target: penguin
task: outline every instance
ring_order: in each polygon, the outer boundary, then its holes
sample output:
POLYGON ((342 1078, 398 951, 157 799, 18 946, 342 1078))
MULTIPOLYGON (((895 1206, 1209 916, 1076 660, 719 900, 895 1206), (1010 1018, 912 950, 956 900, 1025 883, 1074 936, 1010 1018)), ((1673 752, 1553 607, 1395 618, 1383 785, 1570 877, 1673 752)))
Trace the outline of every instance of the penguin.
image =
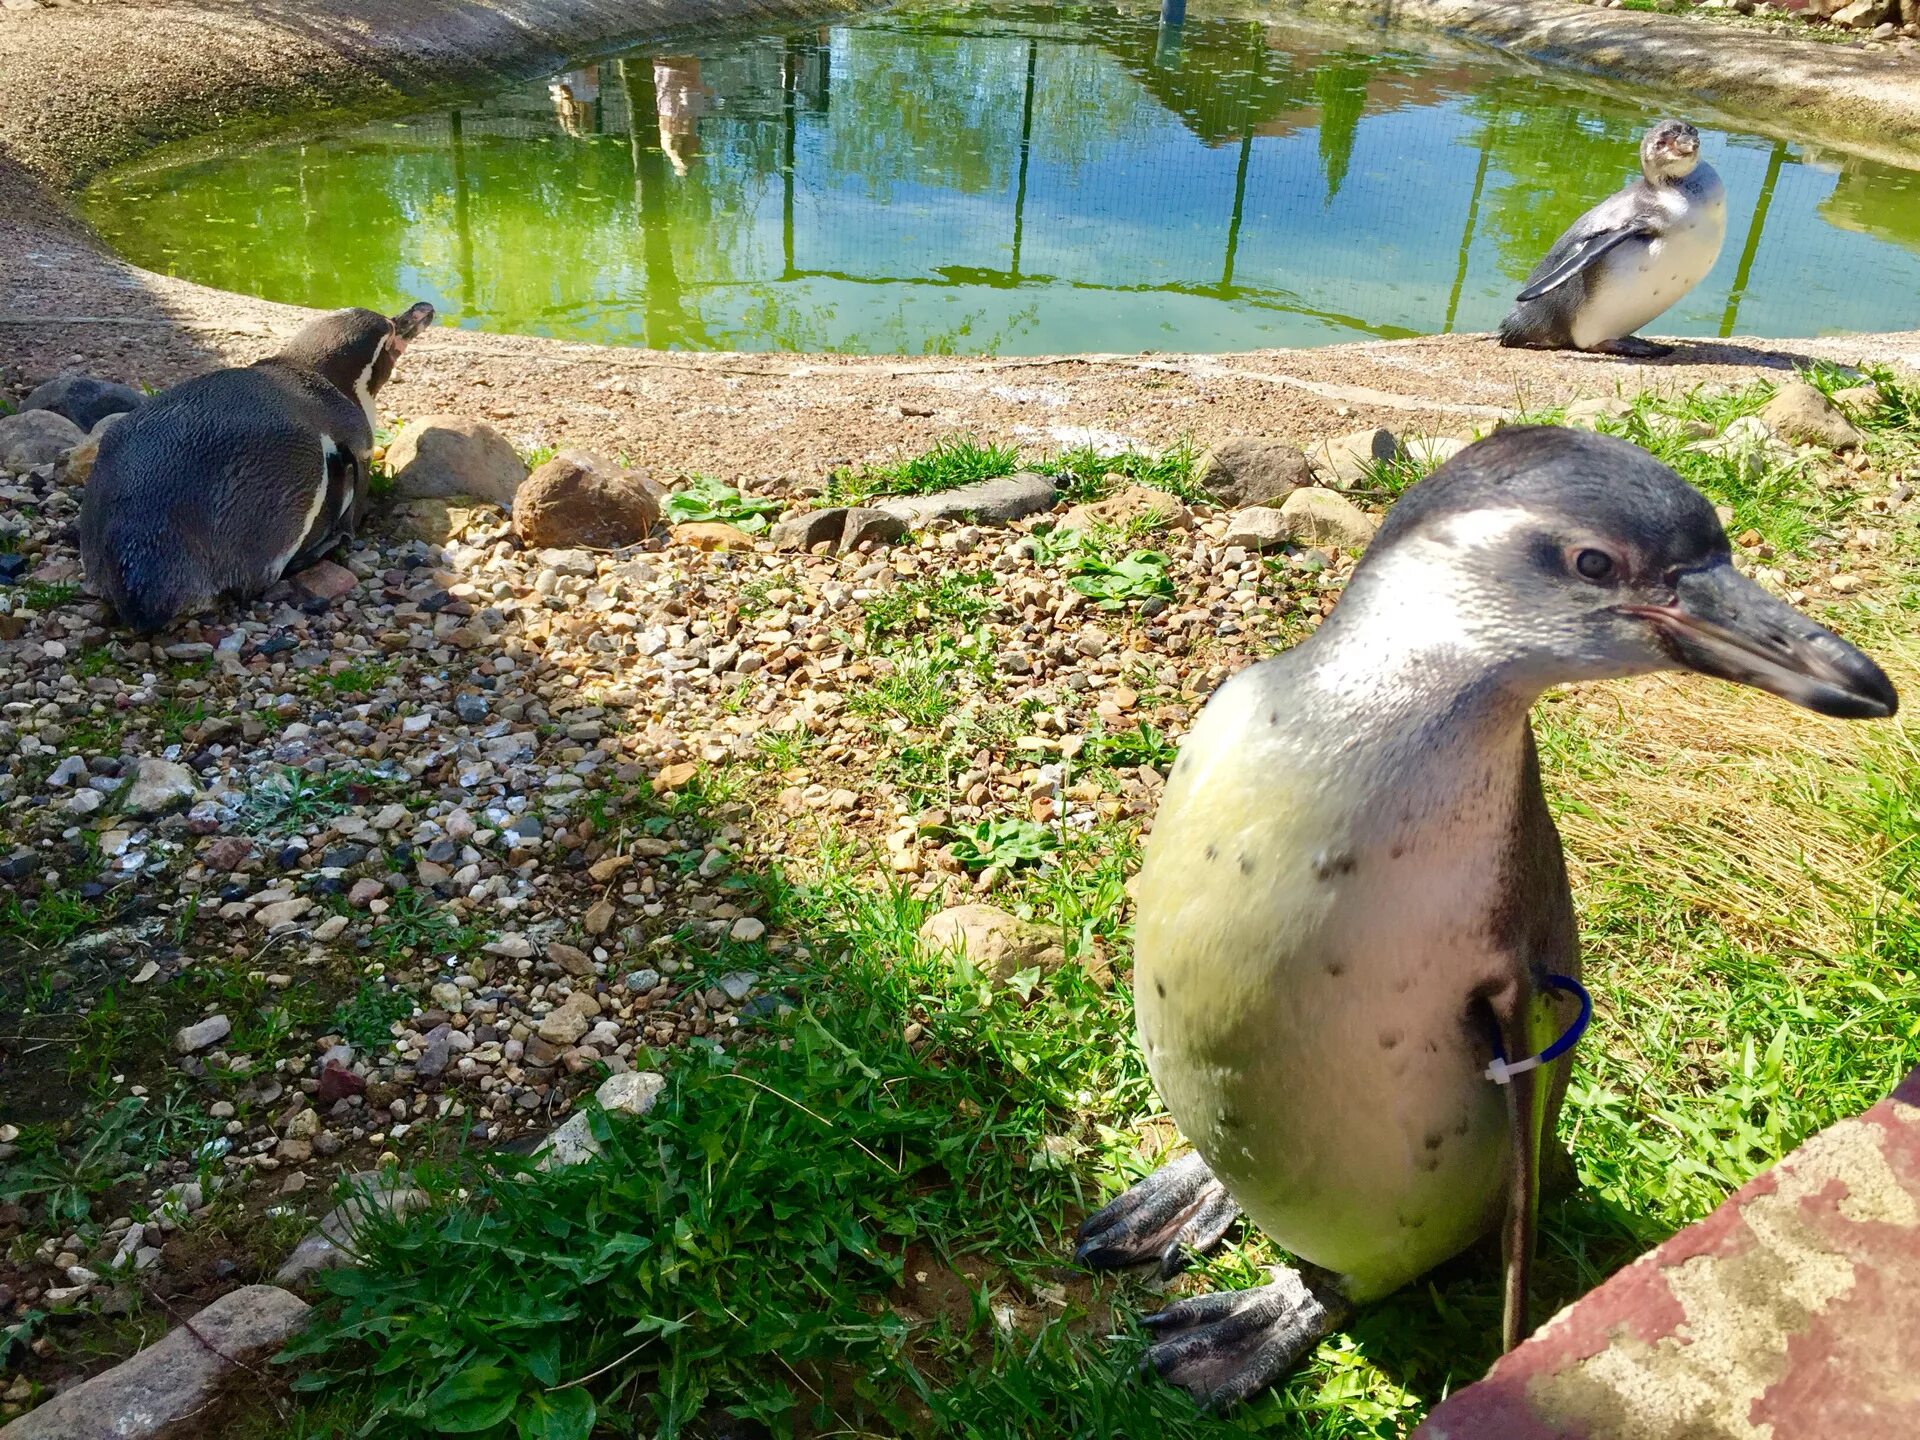
POLYGON ((1718 258, 1726 230, 1724 185, 1711 165, 1700 159, 1698 130, 1688 123, 1667 118, 1648 129, 1640 145, 1642 176, 1582 215, 1563 233, 1532 272, 1499 330, 1502 346, 1570 349, 1654 359, 1672 353, 1672 347, 1640 339, 1632 333, 1672 307, 1708 274, 1718 258))
POLYGON ((326 554, 364 520, 376 415, 374 400, 409 341, 433 320, 433 306, 421 301, 392 319, 365 308, 336 311, 307 323, 278 353, 245 367, 217 370, 154 395, 105 432, 83 499, 79 527, 80 552, 90 585, 134 631, 151 634, 227 595, 248 599, 326 554))
POLYGON ((1308 640, 1229 679, 1204 706, 1174 765, 1137 880, 1134 983, 1138 1040, 1161 1099, 1194 1148, 1092 1215, 1079 1231, 1078 1259, 1099 1270, 1153 1261, 1168 1275, 1220 1239, 1241 1213, 1300 1263, 1261 1287, 1180 1300, 1149 1319, 1145 1364, 1215 1409, 1257 1394, 1366 1303, 1385 1297, 1493 1231, 1501 1234, 1506 1266, 1504 1345, 1522 1338, 1541 1170, 1566 1161, 1552 1137, 1585 1002, 1567 869, 1544 795, 1528 710, 1550 685, 1682 668, 1760 688, 1823 715, 1879 719, 1896 713, 1896 690, 1874 661, 1740 575, 1709 501, 1645 452, 1615 438, 1551 427, 1507 427, 1463 450, 1393 506, 1331 615, 1308 640))

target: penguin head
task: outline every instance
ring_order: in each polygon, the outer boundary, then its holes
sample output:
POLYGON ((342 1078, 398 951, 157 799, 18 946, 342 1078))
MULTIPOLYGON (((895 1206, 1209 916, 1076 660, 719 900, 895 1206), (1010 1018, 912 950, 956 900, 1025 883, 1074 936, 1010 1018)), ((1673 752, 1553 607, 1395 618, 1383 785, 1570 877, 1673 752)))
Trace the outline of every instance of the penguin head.
POLYGON ((1697 129, 1686 121, 1663 119, 1650 128, 1643 137, 1640 148, 1640 155, 1643 174, 1653 183, 1670 182, 1683 179, 1695 169, 1699 161, 1700 143, 1697 129))
POLYGON ((391 376, 396 361, 406 347, 434 318, 434 306, 421 300, 391 319, 369 309, 353 308, 336 311, 309 322, 280 351, 276 359, 316 372, 349 396, 366 405, 391 376))
POLYGON ((1883 718, 1896 712, 1898 697, 1886 674, 1870 658, 1735 571, 1725 530, 1705 497, 1643 450, 1615 438, 1560 427, 1505 427, 1465 449, 1395 503, 1348 585, 1333 620, 1350 607, 1382 618, 1376 635, 1422 645, 1434 664, 1471 667, 1528 699, 1554 684, 1678 668, 1761 688, 1816 712, 1847 718, 1883 718))

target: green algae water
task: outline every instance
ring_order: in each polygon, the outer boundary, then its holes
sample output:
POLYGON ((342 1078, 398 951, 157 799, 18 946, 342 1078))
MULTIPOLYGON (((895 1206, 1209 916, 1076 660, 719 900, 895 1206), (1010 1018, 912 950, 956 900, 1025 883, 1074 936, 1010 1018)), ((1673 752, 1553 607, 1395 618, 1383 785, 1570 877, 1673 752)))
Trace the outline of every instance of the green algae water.
MULTIPOLYGON (((1167 25, 1156 8, 912 4, 817 28, 758 29, 598 60, 427 114, 119 173, 88 192, 85 213, 119 252, 146 268, 283 302, 393 307, 422 297, 460 326, 656 348, 979 354, 1230 350, 1493 328, 1531 266, 1569 221, 1632 174, 1640 131, 1660 112, 1483 52, 1429 47, 1403 34, 1315 29, 1292 17, 1194 14, 1167 25)), ((1704 152, 1728 186, 1727 244, 1709 280, 1650 328, 1658 334, 1791 336, 1920 327, 1920 173, 1702 125, 1704 152)))

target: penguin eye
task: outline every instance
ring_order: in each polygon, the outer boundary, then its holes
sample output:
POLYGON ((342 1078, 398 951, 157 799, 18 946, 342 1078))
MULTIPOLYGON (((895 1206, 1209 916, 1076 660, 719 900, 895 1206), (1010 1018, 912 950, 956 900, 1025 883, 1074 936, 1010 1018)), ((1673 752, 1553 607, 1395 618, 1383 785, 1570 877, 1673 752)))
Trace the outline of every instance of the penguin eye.
POLYGON ((1617 567, 1614 558, 1604 551, 1591 548, 1578 550, 1573 558, 1573 568, 1580 577, 1593 583, 1607 583, 1615 577, 1617 567))

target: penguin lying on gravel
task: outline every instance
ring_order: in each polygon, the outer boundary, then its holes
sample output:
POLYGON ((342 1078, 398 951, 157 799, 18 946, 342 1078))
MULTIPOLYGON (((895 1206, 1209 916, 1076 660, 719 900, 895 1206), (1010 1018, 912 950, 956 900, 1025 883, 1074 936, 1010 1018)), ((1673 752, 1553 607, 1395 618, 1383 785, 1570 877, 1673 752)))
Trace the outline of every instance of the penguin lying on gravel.
POLYGON ((333 312, 302 327, 279 353, 248 366, 212 372, 155 395, 106 432, 84 493, 78 538, 87 578, 126 624, 141 632, 154 632, 226 595, 251 599, 289 572, 310 565, 355 530, 364 517, 376 415, 373 400, 408 343, 434 318, 433 306, 421 301, 393 319, 362 308, 333 312))
POLYGON ((1512 427, 1470 446, 1393 506, 1330 618, 1305 642, 1232 678, 1208 703, 1182 747, 1154 825, 1137 889, 1135 994, 1139 1040, 1160 1096, 1198 1153, 1171 1163, 1087 1220, 1078 1258, 1099 1269, 1156 1261, 1167 1275, 1220 1239, 1240 1211, 1301 1263, 1260 1288, 1181 1300, 1149 1319, 1151 1367, 1207 1404, 1228 1405, 1267 1387, 1363 1304, 1387 1295, 1501 1226, 1506 1257, 1505 1345, 1522 1338, 1539 1180, 1566 1085, 1566 1054, 1591 1010, 1580 984, 1574 914, 1558 836, 1546 806, 1527 711, 1548 686, 1680 667, 1757 687, 1824 715, 1874 719, 1894 714, 1897 693, 1875 662, 1738 574, 1711 504, 1647 453, 1614 438, 1556 428, 1512 427))
POLYGON ((1583 214, 1556 242, 1532 273, 1500 328, 1500 342, 1509 347, 1570 348, 1644 358, 1670 355, 1672 347, 1635 338, 1632 333, 1672 307, 1707 275, 1718 258, 1725 232, 1725 188, 1712 166, 1699 159, 1699 136, 1692 124, 1664 119, 1647 131, 1640 146, 1642 177, 1583 214))

